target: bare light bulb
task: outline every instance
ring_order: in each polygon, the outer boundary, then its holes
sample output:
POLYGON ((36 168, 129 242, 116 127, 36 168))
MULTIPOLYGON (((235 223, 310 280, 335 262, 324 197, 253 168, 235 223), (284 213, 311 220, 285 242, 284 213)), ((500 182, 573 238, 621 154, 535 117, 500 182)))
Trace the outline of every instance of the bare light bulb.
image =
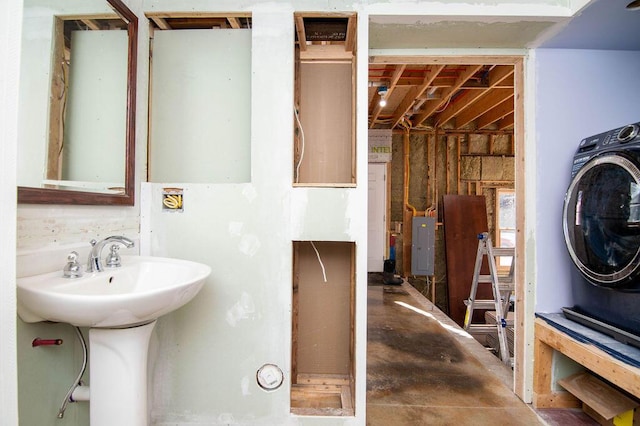
POLYGON ((381 98, 383 99, 380 99, 379 104, 381 107, 385 107, 387 103, 385 99, 381 98))

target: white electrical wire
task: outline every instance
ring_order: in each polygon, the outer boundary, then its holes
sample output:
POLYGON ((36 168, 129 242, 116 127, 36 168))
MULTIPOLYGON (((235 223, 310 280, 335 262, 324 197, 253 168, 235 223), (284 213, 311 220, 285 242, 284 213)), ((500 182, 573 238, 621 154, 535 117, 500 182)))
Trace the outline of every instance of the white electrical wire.
POLYGON ((298 126, 300 130, 301 138, 301 148, 300 157, 296 166, 295 177, 295 182, 298 183, 299 181, 299 172, 302 161, 304 156, 305 144, 305 140, 304 133, 297 109, 294 106, 294 112, 298 126))
MULTIPOLYGON (((294 107, 294 112, 300 133, 301 137, 300 155, 297 165, 296 163, 295 178, 295 182, 298 183, 299 181, 299 172, 302 161, 304 157, 305 144, 305 140, 304 132, 299 116, 297 108, 294 107)), ((313 241, 310 242, 315 252, 321 267, 323 275, 323 279, 325 283, 327 282, 326 271, 320 255, 313 241)))
POLYGON ((323 275, 323 279, 326 284, 327 280, 325 268, 320 256, 319 252, 316 247, 313 241, 310 241, 311 244, 316 254, 322 270, 323 275))

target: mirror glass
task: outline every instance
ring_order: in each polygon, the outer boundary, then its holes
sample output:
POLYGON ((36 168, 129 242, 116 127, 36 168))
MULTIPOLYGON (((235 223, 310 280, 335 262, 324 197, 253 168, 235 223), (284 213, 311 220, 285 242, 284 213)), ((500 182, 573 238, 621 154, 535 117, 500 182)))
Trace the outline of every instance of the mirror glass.
POLYGON ((135 78, 137 47, 137 17, 119 0, 25 0, 23 28, 20 88, 18 162, 18 201, 22 203, 71 204, 102 204, 133 205, 134 174, 135 78))

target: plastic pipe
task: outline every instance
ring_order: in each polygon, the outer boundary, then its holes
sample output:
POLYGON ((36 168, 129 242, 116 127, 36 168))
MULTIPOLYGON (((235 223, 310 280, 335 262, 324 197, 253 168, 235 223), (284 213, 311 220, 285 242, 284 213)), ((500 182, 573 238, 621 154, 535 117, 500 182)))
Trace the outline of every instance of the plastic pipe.
POLYGON ((74 402, 85 401, 89 401, 90 399, 90 386, 86 386, 80 385, 76 387, 75 388, 70 397, 70 401, 74 402))

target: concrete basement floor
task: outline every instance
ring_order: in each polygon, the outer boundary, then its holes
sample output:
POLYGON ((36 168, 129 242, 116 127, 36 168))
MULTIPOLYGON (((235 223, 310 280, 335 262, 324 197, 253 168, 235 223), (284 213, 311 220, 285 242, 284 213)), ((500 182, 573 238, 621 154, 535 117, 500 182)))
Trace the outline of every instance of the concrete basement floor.
POLYGON ((368 290, 367 411, 367 425, 457 425, 543 425, 547 423, 513 393, 509 385, 512 381, 512 371, 462 330, 427 299, 406 282, 398 286, 383 286, 380 274, 370 274, 368 290))

